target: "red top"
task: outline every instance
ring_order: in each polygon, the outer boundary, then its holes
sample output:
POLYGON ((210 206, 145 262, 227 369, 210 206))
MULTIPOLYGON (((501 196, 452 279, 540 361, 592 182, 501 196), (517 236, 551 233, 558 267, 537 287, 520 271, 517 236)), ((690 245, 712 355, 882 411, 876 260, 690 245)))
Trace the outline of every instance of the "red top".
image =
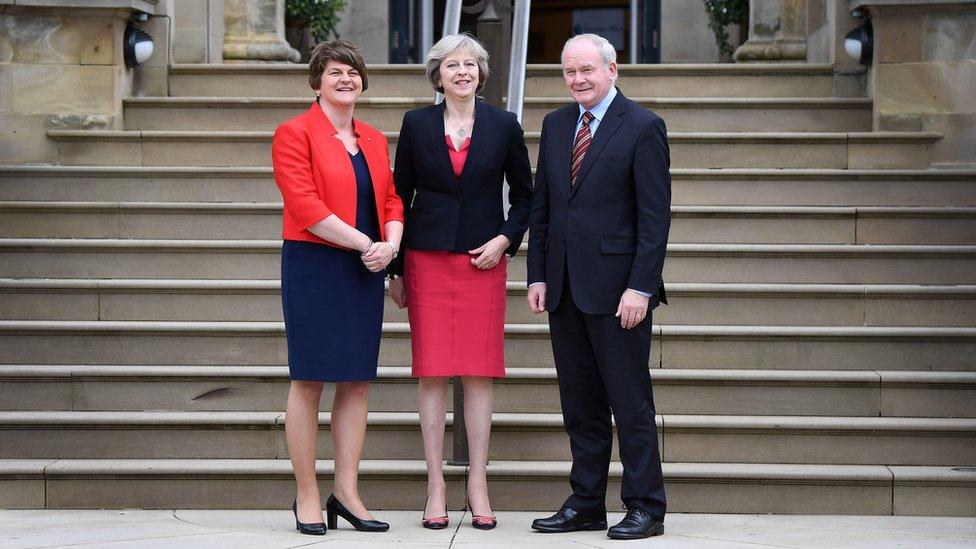
MULTIPOLYGON (((349 156, 341 140, 334 137, 337 132, 318 104, 314 103, 307 112, 283 123, 276 129, 272 144, 272 154, 275 181, 283 196, 283 238, 334 245, 310 233, 307 229, 333 214, 349 225, 356 226, 357 190, 355 173, 349 156)), ((390 166, 387 139, 381 132, 358 120, 353 120, 357 142, 365 157, 372 181, 381 237, 385 238, 384 234, 385 224, 390 221, 404 221, 402 200, 396 195, 390 166)))
POLYGON ((445 135, 447 146, 449 150, 450 158, 455 176, 460 177, 466 160, 471 138, 467 137, 462 145, 460 151, 456 150, 450 135, 445 135))

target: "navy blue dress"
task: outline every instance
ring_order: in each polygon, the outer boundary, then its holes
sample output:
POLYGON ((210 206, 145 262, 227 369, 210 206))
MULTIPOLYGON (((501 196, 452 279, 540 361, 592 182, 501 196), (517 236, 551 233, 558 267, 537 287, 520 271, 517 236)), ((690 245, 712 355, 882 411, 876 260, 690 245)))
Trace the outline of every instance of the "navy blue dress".
MULTIPOLYGON (((384 290, 384 273, 370 273, 361 261, 359 253, 310 242, 287 240, 283 242, 281 271, 282 301, 286 333, 290 379, 333 382, 374 380, 376 376, 382 326, 384 290)), ((376 242, 380 239, 379 224, 371 178, 362 151, 350 157, 356 175, 357 195, 356 228, 376 242)))

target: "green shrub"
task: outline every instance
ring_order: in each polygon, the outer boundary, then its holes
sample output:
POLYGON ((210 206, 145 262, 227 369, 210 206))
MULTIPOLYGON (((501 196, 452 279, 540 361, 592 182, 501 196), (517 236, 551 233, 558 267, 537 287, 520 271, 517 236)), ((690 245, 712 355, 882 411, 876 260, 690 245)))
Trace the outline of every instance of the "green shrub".
POLYGON ((339 37, 336 26, 340 19, 338 14, 345 6, 345 0, 285 0, 285 19, 290 26, 303 27, 309 27, 316 42, 339 37))
POLYGON ((714 33, 719 50, 723 54, 731 55, 735 49, 728 42, 729 36, 725 29, 727 25, 739 23, 747 19, 749 14, 749 0, 704 0, 705 10, 709 17, 709 27, 714 33))

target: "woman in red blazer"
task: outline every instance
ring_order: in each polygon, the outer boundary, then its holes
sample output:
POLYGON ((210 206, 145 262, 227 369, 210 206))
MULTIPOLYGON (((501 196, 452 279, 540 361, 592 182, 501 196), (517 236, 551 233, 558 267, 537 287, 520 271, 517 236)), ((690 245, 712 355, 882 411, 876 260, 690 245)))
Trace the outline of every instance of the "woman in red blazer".
POLYGON ((340 40, 319 44, 311 54, 309 83, 319 99, 305 113, 277 127, 272 146, 275 180, 283 196, 282 299, 291 381, 286 410, 286 437, 298 488, 293 509, 299 531, 320 536, 326 532, 315 472, 319 403, 324 382, 336 383, 331 419, 335 458, 334 487, 326 505, 328 528, 335 528, 340 515, 361 531, 385 531, 390 526, 373 518, 358 494, 358 470, 366 429, 368 382, 376 378, 381 333, 384 289, 383 271, 397 253, 403 230, 403 206, 394 189, 385 135, 353 117, 354 104, 367 86, 365 63, 357 47, 340 40))

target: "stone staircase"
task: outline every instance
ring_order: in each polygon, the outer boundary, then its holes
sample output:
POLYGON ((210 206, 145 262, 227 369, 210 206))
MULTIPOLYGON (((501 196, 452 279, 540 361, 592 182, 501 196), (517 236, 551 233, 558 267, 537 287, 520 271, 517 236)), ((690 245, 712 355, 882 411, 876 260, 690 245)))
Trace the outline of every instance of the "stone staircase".
MULTIPOLYGON (((871 101, 849 95, 829 65, 623 65, 619 85, 624 92, 662 115, 669 125, 673 162, 673 222, 666 273, 672 305, 656 310, 651 367, 671 510, 682 512, 976 515, 976 172, 929 170, 929 150, 938 133, 871 133, 871 101)), ((126 98, 123 131, 49 131, 60 148, 61 166, 0 166, 0 507, 285 508, 293 492, 281 413, 288 385, 278 278, 280 196, 271 177, 269 144, 274 126, 310 104, 303 66, 187 65, 170 70, 170 97, 126 98)), ((496 384, 490 475, 494 509, 551 509, 568 494, 569 444, 563 432, 545 317, 529 314, 524 303, 524 253, 511 263, 506 348, 509 376, 496 384)), ((372 508, 420 509, 425 477, 405 314, 387 302, 379 380, 373 384, 361 490, 372 508)), ((418 66, 371 66, 370 87, 356 114, 386 132, 394 149, 402 112, 430 102, 430 90, 418 66)), ((528 68, 524 122, 531 159, 535 159, 542 115, 565 102, 559 68, 542 64, 528 68)), ((332 471, 328 412, 321 415, 320 469, 326 488, 332 471)), ((464 506, 464 468, 447 467, 451 507, 464 506)), ((610 503, 616 509, 621 468, 612 464, 610 503)))

